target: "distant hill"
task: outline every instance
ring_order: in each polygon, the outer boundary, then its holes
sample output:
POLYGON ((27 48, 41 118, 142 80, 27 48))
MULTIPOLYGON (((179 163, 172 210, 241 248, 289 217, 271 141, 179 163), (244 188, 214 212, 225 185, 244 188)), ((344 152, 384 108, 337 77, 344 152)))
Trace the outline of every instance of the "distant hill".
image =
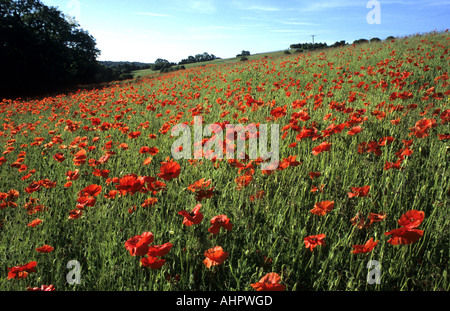
POLYGON ((99 61, 99 63, 107 67, 120 68, 126 68, 131 70, 129 71, 135 70, 146 69, 150 68, 152 64, 150 63, 135 62, 123 61, 99 61))

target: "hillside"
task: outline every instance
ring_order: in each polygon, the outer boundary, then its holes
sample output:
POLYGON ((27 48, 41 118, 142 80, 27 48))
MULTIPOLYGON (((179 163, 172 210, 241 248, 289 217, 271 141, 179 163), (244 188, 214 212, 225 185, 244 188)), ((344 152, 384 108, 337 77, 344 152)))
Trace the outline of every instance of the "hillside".
POLYGON ((298 291, 449 291, 448 268, 450 181, 449 167, 450 115, 449 61, 450 33, 433 32, 379 42, 363 43, 318 51, 286 54, 280 52, 250 56, 247 61, 220 59, 168 73, 149 75, 147 71, 133 73, 138 78, 89 89, 32 100, 3 100, 0 104, 0 168, 0 259, 2 270, 0 289, 17 292, 51 285, 59 291, 252 291, 260 289, 298 291), (230 125, 247 126, 241 133, 230 125))

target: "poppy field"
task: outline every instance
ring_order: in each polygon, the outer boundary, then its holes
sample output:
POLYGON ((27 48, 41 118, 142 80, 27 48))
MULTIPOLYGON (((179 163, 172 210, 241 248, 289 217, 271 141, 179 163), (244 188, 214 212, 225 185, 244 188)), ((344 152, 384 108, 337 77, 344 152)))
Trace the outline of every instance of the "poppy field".
MULTIPOLYGON (((241 62, 204 65, 169 73, 140 78, 103 87, 38 99, 3 99, 0 105, 0 290, 5 291, 47 290, 68 291, 253 291, 261 290, 320 291, 449 290, 450 108, 449 54, 450 34, 446 31, 412 35, 388 41, 359 44, 305 53, 256 58, 241 62), (178 123, 193 126, 195 116, 202 116, 204 124, 217 124, 223 128, 228 124, 279 125, 279 160, 275 169, 261 169, 264 158, 208 158, 176 159, 171 149, 177 138, 170 132, 178 123), (375 261, 378 265, 378 279, 371 278, 375 261)), ((236 147, 222 141, 224 149, 236 147)), ((198 144, 207 144, 208 136, 198 144)), ((248 143, 249 136, 239 137, 248 143)))

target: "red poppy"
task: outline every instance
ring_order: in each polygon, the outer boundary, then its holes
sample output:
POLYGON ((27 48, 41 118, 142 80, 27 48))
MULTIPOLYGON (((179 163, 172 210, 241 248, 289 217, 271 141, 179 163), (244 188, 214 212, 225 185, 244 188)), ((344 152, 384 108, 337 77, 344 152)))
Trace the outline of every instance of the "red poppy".
POLYGON ((351 136, 352 136, 357 134, 361 132, 362 131, 362 127, 360 126, 356 126, 352 128, 346 133, 351 136))
POLYGON ((160 172, 162 173, 157 174, 159 177, 167 181, 169 181, 173 179, 178 177, 180 173, 180 165, 172 159, 169 162, 169 157, 168 159, 167 157, 166 162, 162 162, 162 166, 160 168, 160 172))
POLYGON ((423 211, 411 210, 401 216, 397 223, 403 227, 395 229, 385 233, 385 235, 393 235, 387 242, 393 245, 405 245, 413 243, 420 239, 424 233, 423 231, 415 228, 419 226, 422 222, 426 214, 423 211))
POLYGON ((408 229, 412 229, 418 227, 422 222, 424 220, 425 214, 423 211, 411 210, 401 216, 401 217, 398 221, 399 225, 408 229))
POLYGON ((250 201, 255 201, 256 199, 260 199, 264 198, 266 194, 265 195, 265 191, 261 190, 259 191, 254 195, 250 195, 250 197, 249 195, 250 201))
POLYGON ((368 218, 370 221, 370 223, 377 222, 384 220, 386 217, 387 216, 383 213, 378 213, 380 214, 374 213, 369 213, 368 218))
POLYGON ((309 210, 312 211, 310 212, 316 215, 324 215, 331 211, 334 207, 334 201, 323 201, 315 204, 313 209, 309 210))
POLYGON ((158 257, 162 257, 166 255, 171 249, 173 245, 172 243, 164 243, 166 244, 159 245, 155 245, 149 246, 149 249, 147 253, 148 256, 158 257))
POLYGON ((250 175, 246 174, 241 176, 240 176, 235 179, 235 181, 237 185, 236 189, 238 190, 242 190, 244 187, 248 186, 253 179, 254 178, 250 175))
POLYGON ((41 287, 37 287, 31 288, 32 287, 27 287, 27 291, 54 291, 56 290, 54 286, 55 285, 42 285, 41 287))
POLYGON ((148 257, 141 258, 140 263, 145 267, 149 267, 152 269, 158 269, 162 267, 165 263, 165 261, 164 259, 160 259, 156 257, 152 256, 148 256, 148 257))
POLYGON ((123 195, 125 195, 128 193, 132 195, 142 190, 142 189, 145 185, 145 181, 143 177, 139 177, 135 174, 128 174, 118 180, 119 185, 115 185, 116 189, 123 195))
POLYGON ((83 195, 81 194, 87 195, 93 197, 97 196, 101 193, 102 189, 103 188, 99 185, 93 184, 91 185, 86 187, 78 194, 83 195))
POLYGON ((152 161, 152 157, 149 157, 145 159, 143 163, 143 165, 149 165, 152 161))
POLYGON ((203 262, 208 269, 212 266, 220 265, 221 264, 228 258, 229 254, 229 253, 225 252, 221 246, 217 246, 207 250, 204 254, 206 258, 203 262))
POLYGON ((391 235, 393 236, 386 242, 394 245, 405 245, 413 243, 420 239, 423 235, 425 233, 421 230, 417 229, 408 229, 404 227, 399 228, 391 230, 391 231, 385 233, 386 236, 391 235))
POLYGON ((48 245, 43 245, 43 246, 36 248, 36 251, 40 253, 48 253, 54 250, 54 248, 48 245))
POLYGON ((7 159, 6 158, 2 156, 1 158, 0 156, 0 165, 2 165, 7 162, 7 159))
POLYGON ((73 171, 67 171, 65 175, 67 176, 67 180, 70 181, 74 181, 78 179, 80 175, 79 176, 79 171, 77 168, 76 170, 72 172, 73 171))
POLYGON ((310 249, 312 251, 318 245, 325 245, 324 238, 327 236, 324 234, 318 234, 320 235, 316 235, 305 237, 304 239, 305 247, 310 249))
POLYGON ((139 235, 137 235, 129 239, 125 242, 125 248, 130 252, 131 256, 144 256, 149 250, 149 244, 153 242, 154 237, 152 233, 150 232, 144 232, 143 234, 139 235))
POLYGON ((323 142, 318 146, 313 148, 313 152, 312 150, 313 155, 317 156, 319 154, 323 152, 330 151, 331 147, 332 144, 327 142, 323 142))
POLYGON ((11 279, 23 279, 27 277, 29 273, 31 273, 36 272, 35 268, 37 264, 37 262, 36 261, 32 261, 28 263, 27 264, 15 266, 11 268, 8 268, 9 272, 8 273, 8 280, 11 279))
POLYGON ((150 207, 156 204, 158 200, 157 198, 149 198, 145 200, 144 203, 143 203, 140 205, 144 208, 150 207))
POLYGON ((213 225, 207 230, 211 233, 214 234, 218 234, 219 231, 221 227, 222 227, 228 231, 231 231, 233 224, 231 223, 229 218, 225 215, 219 215, 214 217, 213 217, 210 222, 213 225))
POLYGON ((311 179, 313 179, 321 176, 321 173, 319 172, 310 172, 309 175, 311 179))
POLYGON ((205 179, 203 178, 195 182, 194 183, 189 185, 187 189, 193 192, 197 192, 196 191, 207 187, 211 184, 211 180, 209 180, 205 182, 205 179))
POLYGON ((200 211, 200 209, 202 205, 201 204, 197 204, 191 212, 189 213, 185 210, 178 212, 179 215, 184 216, 183 223, 184 225, 189 226, 195 225, 200 223, 202 220, 204 216, 200 211))
POLYGON ((41 223, 43 221, 40 219, 36 219, 34 220, 27 225, 29 227, 35 227, 41 223))
POLYGON ((396 163, 386 161, 384 166, 384 170, 389 170, 394 168, 395 169, 401 170, 402 169, 401 165, 403 161, 404 160, 400 159, 395 162, 396 163))
POLYGON ((98 177, 107 178, 108 178, 110 171, 111 170, 105 170, 107 169, 102 170, 98 169, 94 169, 93 171, 93 175, 98 177))
POLYGON ((63 153, 56 153, 53 157, 54 159, 60 163, 61 163, 66 159, 63 153))
POLYGON ((379 241, 373 241, 373 238, 369 239, 364 245, 353 245, 354 250, 352 250, 352 253, 356 254, 363 253, 367 253, 371 251, 377 245, 379 241))
POLYGON ((352 192, 350 193, 348 193, 349 198, 356 197, 364 197, 369 196, 368 192, 370 191, 370 185, 366 185, 368 186, 360 187, 353 187, 351 188, 352 192))
POLYGON ((272 110, 270 113, 275 119, 275 120, 280 118, 286 115, 287 105, 286 105, 282 107, 278 107, 272 110))
POLYGON ((79 166, 83 164, 85 164, 87 158, 86 154, 86 150, 85 149, 81 149, 81 150, 77 152, 74 156, 73 163, 74 161, 74 165, 79 166))
POLYGON ((437 126, 436 120, 434 119, 428 119, 424 118, 416 122, 416 123, 414 127, 409 129, 412 131, 411 135, 415 135, 418 138, 423 138, 428 136, 429 134, 429 130, 437 126))
POLYGON ((209 189, 201 189, 197 191, 195 197, 196 201, 200 202, 201 201, 204 199, 206 199, 211 198, 214 194, 214 187, 213 187, 209 189))
POLYGON ((276 273, 269 273, 262 277, 259 281, 259 282, 251 284, 251 285, 255 290, 260 291, 283 291, 285 290, 285 286, 281 284, 280 285, 281 277, 276 273))
POLYGON ((131 132, 128 134, 128 138, 130 139, 134 139, 139 137, 141 134, 141 132, 139 131, 134 131, 136 132, 131 132))
POLYGON ((81 217, 82 215, 82 210, 78 209, 73 209, 73 210, 69 212, 69 216, 68 219, 77 219, 81 217))

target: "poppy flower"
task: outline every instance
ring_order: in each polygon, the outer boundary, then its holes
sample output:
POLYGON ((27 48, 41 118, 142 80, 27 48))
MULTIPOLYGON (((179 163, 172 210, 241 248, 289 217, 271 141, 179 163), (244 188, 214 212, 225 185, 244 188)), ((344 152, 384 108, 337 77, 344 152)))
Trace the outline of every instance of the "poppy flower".
POLYGON ((189 213, 185 210, 178 212, 179 215, 184 216, 183 222, 182 223, 186 226, 190 226, 198 224, 201 222, 204 216, 200 211, 200 209, 202 205, 201 204, 197 204, 191 212, 189 213))
POLYGON ((362 127, 360 126, 356 126, 352 128, 346 133, 351 136, 352 136, 357 134, 361 132, 362 131, 362 127))
POLYGON ((429 130, 437 126, 436 120, 434 119, 428 119, 424 118, 416 122, 416 123, 414 127, 409 129, 412 131, 411 135, 415 135, 418 138, 423 138, 428 136, 429 134, 429 130))
POLYGON ((158 200, 157 198, 149 198, 145 200, 144 203, 143 203, 140 205, 144 208, 150 207, 156 204, 158 200))
POLYGON ((249 195, 250 201, 255 201, 256 199, 260 199, 264 198, 266 194, 265 195, 265 191, 261 190, 259 191, 254 195, 250 195, 250 197, 249 195))
POLYGON ((364 245, 353 245, 354 250, 352 250, 352 253, 356 254, 363 253, 367 253, 371 251, 377 245, 379 241, 373 241, 373 238, 369 239, 364 245))
POLYGON ((150 267, 152 269, 158 269, 162 267, 165 263, 165 260, 153 256, 149 256, 147 257, 141 258, 140 263, 141 261, 142 266, 146 267, 150 267))
POLYGON ((172 159, 169 162, 169 157, 168 159, 167 157, 166 162, 162 162, 162 166, 160 168, 160 172, 162 172, 156 175, 159 176, 159 177, 167 181, 169 181, 179 176, 180 172, 180 165, 172 159))
POLYGON ((412 229, 418 227, 422 222, 424 220, 425 214, 423 211, 411 210, 401 216, 401 217, 398 221, 399 225, 408 229, 412 229))
POLYGON ((242 190, 244 187, 248 186, 253 179, 253 176, 246 174, 241 176, 240 176, 235 179, 235 181, 237 185, 236 189, 238 190, 242 190))
POLYGON ((61 163, 66 159, 63 153, 56 153, 53 157, 57 162, 61 163))
POLYGON ((225 215, 219 215, 214 217, 213 217, 210 222, 213 225, 207 230, 211 233, 214 234, 218 234, 219 231, 221 227, 222 227, 228 231, 231 231, 233 224, 231 223, 229 218, 225 215))
POLYGON ((141 132, 139 131, 134 131, 136 132, 131 132, 128 134, 128 138, 130 139, 134 139, 138 138, 141 134, 141 132))
POLYGON ((278 107, 272 110, 270 113, 275 119, 275 120, 280 118, 286 115, 287 105, 286 105, 282 107, 278 107))
POLYGON ((69 212, 69 216, 68 219, 77 219, 81 217, 82 215, 82 210, 78 209, 74 209, 69 212))
POLYGON ((151 232, 144 232, 143 234, 139 235, 137 235, 129 239, 125 242, 125 248, 130 252, 131 256, 144 256, 149 250, 149 244, 153 242, 154 236, 151 232))
POLYGON ((313 155, 317 156, 319 154, 323 152, 330 151, 332 143, 324 142, 319 145, 320 146, 314 147, 312 151, 313 155))
POLYGON ((27 287, 27 291, 54 291, 56 290, 54 286, 55 285, 42 285, 41 287, 37 287, 31 288, 32 287, 27 287))
POLYGON ((36 219, 34 220, 27 225, 29 227, 35 227, 41 223, 43 221, 40 219, 36 219))
POLYGON ((82 190, 81 190, 79 194, 81 195, 82 194, 87 195, 93 197, 97 196, 101 193, 102 189, 102 186, 94 184, 91 185, 86 187, 82 190))
POLYGON ((37 182, 33 182, 29 184, 29 186, 24 189, 27 193, 32 194, 30 193, 36 192, 41 190, 41 184, 37 182))
POLYGON ((37 264, 37 262, 36 261, 32 261, 28 263, 27 264, 15 266, 7 269, 9 270, 7 279, 23 279, 27 277, 29 273, 31 273, 36 272, 35 268, 37 264))
POLYGON ((79 170, 77 169, 74 171, 67 171, 65 175, 67 176, 67 180, 70 181, 74 181, 78 179, 80 175, 79 174, 79 170))
POLYGON ((368 192, 370 191, 370 185, 366 185, 368 186, 360 187, 353 187, 351 188, 352 192, 350 193, 348 193, 349 198, 356 197, 364 197, 369 196, 368 192))
POLYGON ((201 201, 204 199, 206 199, 211 198, 214 194, 214 187, 213 187, 209 189, 201 189, 197 191, 195 197, 196 201, 200 202, 201 201))
POLYGON ((197 181, 192 184, 189 185, 187 189, 193 192, 197 192, 196 191, 207 187, 211 184, 211 180, 205 181, 205 179, 203 178, 197 181))
POLYGON ((423 235, 425 233, 421 230, 417 229, 408 229, 404 227, 399 228, 391 230, 391 231, 385 233, 386 236, 391 235, 393 236, 386 242, 394 245, 407 245, 415 242, 420 239, 423 235))
POLYGON ((285 286, 281 284, 280 285, 281 277, 276 273, 271 272, 267 274, 259 280, 259 282, 251 284, 252 288, 253 288, 258 291, 283 291, 285 290, 285 286))
POLYGON ((384 220, 386 217, 387 216, 383 213, 378 213, 380 214, 374 213, 369 213, 368 218, 370 220, 370 224, 372 224, 374 222, 378 222, 384 220))
POLYGON ((172 243, 164 243, 166 244, 159 245, 155 245, 149 246, 149 249, 147 253, 148 256, 158 257, 162 257, 166 255, 171 249, 173 245, 172 243))
POLYGON ((85 149, 81 149, 81 150, 77 152, 74 156, 74 157, 73 161, 75 166, 79 166, 83 164, 85 164, 87 158, 86 154, 86 150, 85 149))
POLYGON ((48 253, 54 250, 54 248, 48 245, 43 245, 43 246, 36 248, 36 251, 40 253, 48 253))
POLYGON ((141 190, 145 185, 145 181, 143 177, 139 177, 135 174, 129 174, 124 176, 118 180, 119 185, 115 185, 116 189, 123 195, 129 194, 133 195, 141 190))
POLYGON ((386 236, 393 235, 387 242, 393 245, 405 245, 413 243, 420 239, 424 233, 423 231, 415 228, 419 226, 422 222, 426 214, 423 211, 411 210, 401 216, 397 223, 402 227, 385 233, 386 236))
POLYGON ((229 253, 225 252, 221 246, 217 246, 207 250, 204 254, 206 258, 203 262, 208 269, 212 266, 216 266, 221 264, 228 258, 229 254, 229 253))
POLYGON ((323 201, 315 204, 313 209, 310 210, 310 212, 316 215, 324 215, 331 211, 334 207, 334 201, 323 201))
POLYGON ((110 171, 111 170, 105 170, 107 169, 102 170, 98 169, 94 169, 93 171, 93 175, 98 177, 107 178, 108 178, 110 171))
POLYGON ((327 236, 324 234, 318 234, 320 235, 315 235, 309 236, 304 238, 305 247, 310 249, 312 252, 314 248, 319 245, 325 245, 324 238, 327 236))
POLYGON ((319 172, 310 172, 309 175, 311 179, 313 179, 321 176, 321 173, 319 172))
POLYGON ((152 157, 149 157, 145 159, 143 163, 143 165, 149 165, 152 161, 152 157))

